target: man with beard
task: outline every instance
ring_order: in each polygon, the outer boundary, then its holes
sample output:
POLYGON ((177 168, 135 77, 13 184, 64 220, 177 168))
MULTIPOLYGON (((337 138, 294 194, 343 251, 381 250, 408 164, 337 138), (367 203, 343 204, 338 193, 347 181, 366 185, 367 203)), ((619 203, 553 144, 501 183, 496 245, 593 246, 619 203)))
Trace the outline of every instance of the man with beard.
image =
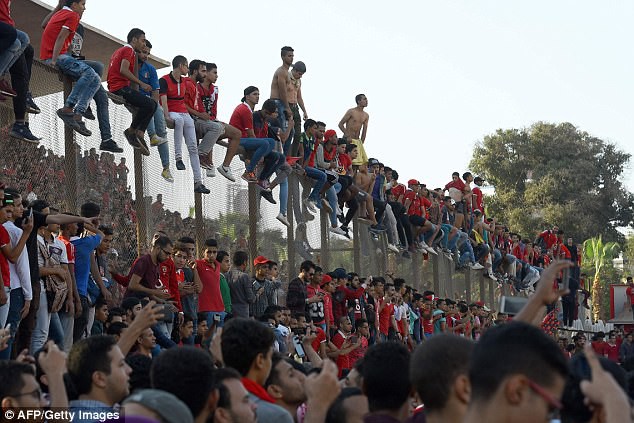
POLYGON ((198 146, 198 151, 201 168, 206 169, 207 177, 215 177, 216 173, 213 164, 213 146, 224 131, 223 127, 219 122, 212 121, 203 104, 198 94, 198 90, 197 86, 205 80, 207 72, 206 63, 200 60, 195 59, 190 62, 189 67, 189 78, 185 79, 186 88, 185 97, 185 104, 188 111, 194 121, 197 137, 203 139, 198 146))

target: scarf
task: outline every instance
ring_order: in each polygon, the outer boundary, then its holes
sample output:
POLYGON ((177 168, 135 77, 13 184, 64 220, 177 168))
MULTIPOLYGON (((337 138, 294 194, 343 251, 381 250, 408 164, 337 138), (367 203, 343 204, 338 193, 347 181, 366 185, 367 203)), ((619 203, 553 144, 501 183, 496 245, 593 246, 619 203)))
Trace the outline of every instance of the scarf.
POLYGON ((242 378, 241 380, 246 390, 253 395, 264 401, 271 403, 275 403, 274 399, 268 394, 264 387, 251 380, 247 378, 242 378))

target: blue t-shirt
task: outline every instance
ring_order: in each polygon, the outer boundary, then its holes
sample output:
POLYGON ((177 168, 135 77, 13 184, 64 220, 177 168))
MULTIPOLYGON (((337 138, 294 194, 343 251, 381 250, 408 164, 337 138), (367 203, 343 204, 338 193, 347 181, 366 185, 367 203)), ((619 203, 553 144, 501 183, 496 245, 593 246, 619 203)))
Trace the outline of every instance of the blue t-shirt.
POLYGON ((87 296, 87 288, 91 265, 91 256, 95 249, 100 245, 102 238, 100 235, 87 236, 89 237, 78 238, 71 241, 75 248, 75 274, 78 293, 82 296, 87 296))
MULTIPOLYGON (((145 83, 151 86, 155 90, 159 90, 160 87, 156 69, 155 67, 146 61, 140 64, 138 76, 141 82, 145 83)), ((143 90, 140 90, 141 93, 149 97, 152 94, 143 90)))

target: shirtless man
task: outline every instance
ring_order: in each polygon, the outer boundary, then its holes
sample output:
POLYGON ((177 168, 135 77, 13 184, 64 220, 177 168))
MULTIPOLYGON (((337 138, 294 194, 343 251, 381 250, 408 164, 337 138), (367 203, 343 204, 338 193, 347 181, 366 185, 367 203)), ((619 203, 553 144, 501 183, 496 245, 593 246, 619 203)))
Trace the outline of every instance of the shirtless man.
POLYGON ((364 147, 365 138, 366 139, 369 114, 363 110, 368 104, 367 97, 363 94, 358 94, 355 98, 357 106, 348 110, 339 123, 338 127, 343 132, 345 137, 353 144, 357 145, 359 152, 358 157, 353 162, 353 166, 366 166, 368 162, 368 157, 364 147))
MULTIPOLYGON (((288 119, 293 115, 289 102, 287 92, 291 77, 289 72, 290 68, 293 63, 294 51, 290 46, 284 46, 281 50, 282 65, 276 70, 272 79, 271 88, 271 93, 270 98, 275 101, 277 108, 282 131, 286 131, 288 124, 288 119)), ((288 149, 285 144, 285 154, 288 149)), ((290 138, 292 138, 292 133, 290 138)))

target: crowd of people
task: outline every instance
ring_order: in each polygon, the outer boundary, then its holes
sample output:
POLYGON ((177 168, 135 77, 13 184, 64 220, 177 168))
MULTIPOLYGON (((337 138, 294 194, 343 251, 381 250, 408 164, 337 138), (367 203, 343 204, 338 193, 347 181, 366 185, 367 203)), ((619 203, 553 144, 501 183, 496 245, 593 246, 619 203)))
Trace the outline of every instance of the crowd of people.
MULTIPOLYGON (((148 59, 152 46, 138 27, 129 32, 126 45, 114 52, 107 73, 107 91, 101 84, 104 66, 82 56, 84 0, 62 0, 44 21, 40 59, 77 80, 58 117, 82 136, 92 136, 83 119, 98 119, 102 153, 76 151, 79 170, 87 176, 78 196, 82 205, 79 217, 66 212, 65 192, 51 189, 51 181, 64 184, 63 160, 41 146, 32 160, 17 161, 19 146, 6 143, 1 158, 5 181, 0 183, 0 392, 1 419, 24 416, 27 410, 57 412, 40 418, 73 422, 136 419, 149 422, 441 422, 632 421, 630 380, 634 365, 633 334, 625 327, 591 336, 580 330, 569 342, 558 329, 573 326, 581 277, 579 248, 557 226, 528 239, 487 215, 482 188, 485 178, 456 172, 443 188, 429 189, 415 178, 401 185, 397 171, 368 156, 365 144, 369 119, 367 97, 360 93, 337 126, 341 133, 308 116, 300 85, 307 65, 295 60, 292 47, 281 48, 282 65, 273 74, 270 96, 257 111, 261 90, 249 85, 227 124, 218 120, 217 65, 176 55, 171 72, 160 78, 148 59), (123 135, 131 146, 146 155, 156 146, 162 161, 161 177, 173 182, 166 130, 174 130, 175 169, 186 170, 182 149, 184 139, 197 193, 208 194, 202 174, 235 180, 229 164, 237 154, 246 163, 242 179, 257 186, 260 197, 279 206, 278 221, 287 226, 292 211, 299 232, 319 209, 326 211, 331 234, 349 238, 353 218, 375 236, 385 231, 391 252, 418 260, 418 254, 447 256, 459 269, 482 270, 489 279, 510 281, 515 291, 529 291, 529 299, 517 314, 503 313, 482 302, 468 303, 460 298, 441 298, 433 291, 420 291, 397 275, 359 275, 342 268, 324 269, 310 260, 301 263, 296 278, 282 282, 279 263, 264 256, 249 257, 242 238, 233 243, 209 237, 198 249, 185 218, 165 210, 160 197, 152 206, 152 245, 132 263, 113 259, 113 250, 132 256, 136 250, 134 201, 128 187, 125 158, 116 163, 114 155, 123 151, 112 137, 108 112, 109 97, 123 100, 134 116, 123 135), (211 153, 216 142, 227 138, 224 163, 214 166, 211 153), (560 297, 563 319, 557 317, 560 297), (279 186, 278 201, 271 193, 279 186)), ((33 54, 27 35, 13 27, 8 0, 0 0, 0 73, 11 73, 11 85, 0 79, 0 95, 13 97, 15 121, 9 136, 35 143, 40 140, 31 133, 24 114, 40 112, 27 90, 33 54)))

